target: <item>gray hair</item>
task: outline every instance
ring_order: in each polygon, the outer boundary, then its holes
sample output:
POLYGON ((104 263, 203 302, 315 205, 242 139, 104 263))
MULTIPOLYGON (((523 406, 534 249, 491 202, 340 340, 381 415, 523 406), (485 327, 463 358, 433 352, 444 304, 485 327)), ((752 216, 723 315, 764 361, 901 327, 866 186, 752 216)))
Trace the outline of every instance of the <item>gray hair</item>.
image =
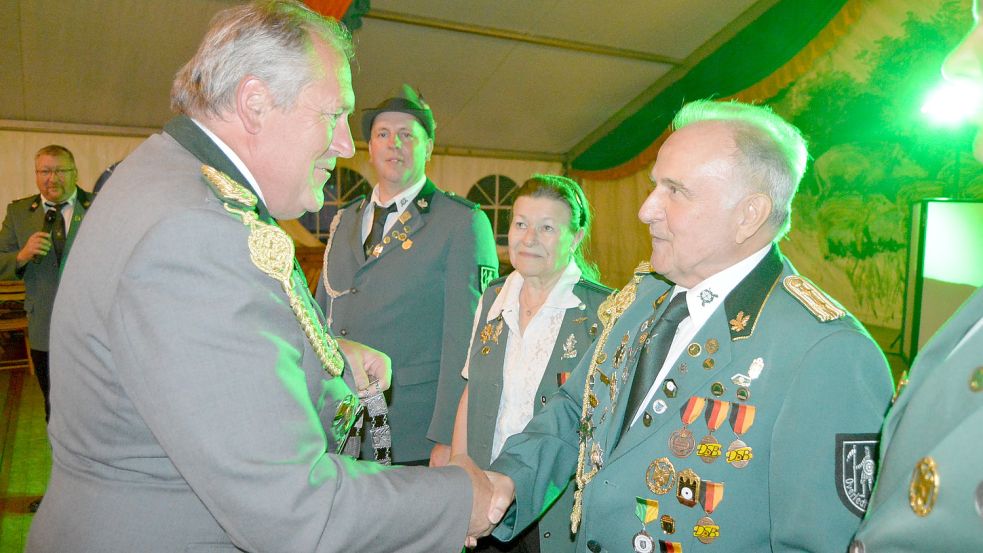
POLYGON ((335 48, 347 60, 353 58, 354 50, 349 31, 335 20, 323 17, 295 0, 276 0, 254 3, 221 11, 214 18, 196 54, 176 75, 171 92, 171 106, 174 111, 191 116, 206 115, 217 117, 233 109, 236 89, 243 78, 252 75, 262 80, 272 92, 276 108, 292 108, 302 89, 318 77, 312 65, 312 34, 317 36, 335 48))
POLYGON ((745 185, 750 189, 766 193, 772 201, 773 208, 768 221, 776 231, 776 238, 783 236, 790 228, 791 203, 806 169, 808 158, 807 144, 799 129, 786 121, 766 106, 752 105, 734 101, 723 102, 704 99, 691 102, 683 106, 673 120, 674 131, 701 121, 720 121, 730 128, 734 142, 743 159, 737 159, 738 170, 746 177, 745 185))

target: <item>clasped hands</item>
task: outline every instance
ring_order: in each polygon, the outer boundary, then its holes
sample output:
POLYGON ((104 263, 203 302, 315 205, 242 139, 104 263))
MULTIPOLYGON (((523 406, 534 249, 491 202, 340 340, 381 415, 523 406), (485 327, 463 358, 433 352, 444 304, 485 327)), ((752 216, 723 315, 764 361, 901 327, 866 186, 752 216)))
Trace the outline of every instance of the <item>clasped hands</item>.
POLYGON ((472 509, 465 547, 476 547, 478 538, 489 535, 493 528, 499 523, 514 499, 515 486, 511 478, 497 472, 480 470, 466 454, 459 454, 452 457, 450 464, 464 468, 471 479, 473 494, 472 509))

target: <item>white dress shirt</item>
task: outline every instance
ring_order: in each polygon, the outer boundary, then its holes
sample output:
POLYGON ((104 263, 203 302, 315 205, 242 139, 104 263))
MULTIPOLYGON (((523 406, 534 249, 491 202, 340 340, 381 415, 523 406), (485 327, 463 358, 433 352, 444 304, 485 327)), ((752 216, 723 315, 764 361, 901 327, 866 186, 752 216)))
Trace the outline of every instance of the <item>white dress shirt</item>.
MULTIPOLYGON (((71 228, 71 221, 78 192, 77 188, 68 199, 65 200, 66 206, 62 208, 61 213, 65 223, 66 238, 71 228)), ((41 194, 41 199, 44 205, 45 211, 52 209, 57 209, 58 202, 53 201, 46 198, 41 194)))
POLYGON ((379 195, 379 185, 374 187, 368 204, 362 215, 361 240, 363 244, 370 233, 373 222, 374 212, 373 206, 387 207, 395 203, 396 207, 396 211, 388 215, 383 231, 383 236, 387 233, 406 209, 411 201, 417 196, 426 183, 427 177, 424 175, 418 182, 391 198, 389 202, 384 205, 380 202, 379 195))

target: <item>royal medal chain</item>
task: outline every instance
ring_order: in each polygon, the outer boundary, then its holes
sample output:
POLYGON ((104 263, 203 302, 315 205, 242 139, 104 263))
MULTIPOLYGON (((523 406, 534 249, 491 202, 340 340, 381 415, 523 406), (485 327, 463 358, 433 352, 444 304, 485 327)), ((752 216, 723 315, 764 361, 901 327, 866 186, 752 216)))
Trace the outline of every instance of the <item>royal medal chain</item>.
POLYGON ((571 532, 576 533, 582 518, 583 499, 584 489, 600 469, 597 463, 593 463, 589 472, 585 468, 586 460, 588 456, 588 442, 592 441, 591 419, 593 410, 591 399, 595 378, 599 372, 598 367, 606 358, 599 359, 603 354, 603 350, 613 327, 630 305, 634 302, 638 285, 645 274, 652 271, 648 262, 644 262, 636 268, 632 281, 621 290, 608 297, 598 309, 598 317, 603 326, 603 330, 598 338, 595 352, 602 352, 593 356, 588 370, 583 398, 580 425, 580 441, 577 468, 575 477, 576 489, 574 496, 574 504, 571 516, 571 532))
POLYGON ((253 193, 221 172, 204 164, 201 171, 223 201, 223 207, 230 213, 239 217, 242 223, 250 229, 248 244, 251 260, 256 267, 280 283, 289 300, 289 304, 313 349, 325 370, 335 378, 343 373, 344 362, 337 342, 327 333, 317 317, 311 313, 309 293, 305 299, 298 292, 293 281, 295 254, 293 240, 278 226, 260 221, 255 207, 258 201, 253 193), (232 202, 249 208, 248 210, 235 207, 232 202))

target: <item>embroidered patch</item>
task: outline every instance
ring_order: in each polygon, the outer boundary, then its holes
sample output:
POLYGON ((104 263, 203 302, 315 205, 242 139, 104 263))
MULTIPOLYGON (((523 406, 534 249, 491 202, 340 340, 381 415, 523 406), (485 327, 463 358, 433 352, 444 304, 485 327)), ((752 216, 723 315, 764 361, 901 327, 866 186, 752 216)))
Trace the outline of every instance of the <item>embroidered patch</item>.
POLYGON ((879 442, 877 433, 868 434, 837 434, 835 448, 836 461, 835 466, 835 483, 839 497, 846 508, 855 515, 862 518, 867 508, 872 491, 876 469, 877 450, 879 442))
POLYGON ((494 267, 479 265, 479 290, 482 294, 490 283, 498 277, 498 270, 494 267))

